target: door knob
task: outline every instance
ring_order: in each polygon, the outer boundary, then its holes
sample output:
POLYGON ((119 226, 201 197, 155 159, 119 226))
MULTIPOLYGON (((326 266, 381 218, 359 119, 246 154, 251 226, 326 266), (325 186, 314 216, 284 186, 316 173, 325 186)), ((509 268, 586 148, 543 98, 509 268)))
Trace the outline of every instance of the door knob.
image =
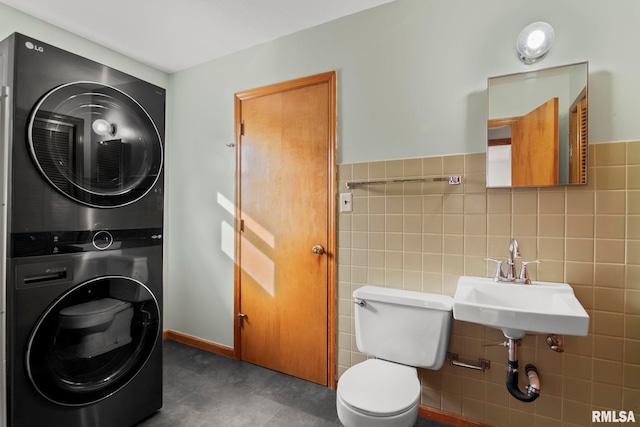
POLYGON ((324 253, 325 252, 324 248, 320 245, 316 245, 312 247, 312 252, 315 254, 320 255, 324 253))
POLYGON ((238 324, 239 328, 243 326, 243 322, 244 320, 248 320, 248 316, 245 314, 240 312, 235 316, 237 316, 238 324))

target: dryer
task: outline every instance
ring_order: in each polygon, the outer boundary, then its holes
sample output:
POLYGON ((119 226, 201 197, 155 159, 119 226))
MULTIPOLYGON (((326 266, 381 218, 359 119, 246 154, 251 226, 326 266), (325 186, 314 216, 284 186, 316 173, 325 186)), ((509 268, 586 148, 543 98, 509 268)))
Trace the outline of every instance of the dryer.
POLYGON ((162 288, 163 162, 165 114, 165 89, 32 38, 16 33, 0 43, 0 228, 0 328, 3 366, 0 370, 0 387, 7 390, 6 399, 0 399, 0 427, 34 426, 46 419, 49 426, 130 426, 162 406, 162 288))
POLYGON ((5 107, 9 110, 8 143, 8 191, 10 232, 14 238, 29 238, 19 233, 38 231, 81 231, 101 229, 127 229, 163 227, 163 147, 165 119, 165 89, 82 57, 20 34, 13 34, 0 45, 0 53, 4 67, 5 107))

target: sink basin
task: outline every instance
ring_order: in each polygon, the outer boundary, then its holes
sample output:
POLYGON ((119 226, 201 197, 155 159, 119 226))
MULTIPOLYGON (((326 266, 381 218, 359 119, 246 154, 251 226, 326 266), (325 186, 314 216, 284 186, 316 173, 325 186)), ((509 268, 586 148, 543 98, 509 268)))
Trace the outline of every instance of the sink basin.
POLYGON ((530 285, 502 282, 496 282, 491 278, 463 276, 459 279, 453 302, 453 315, 455 319, 484 325, 502 330, 506 338, 520 339, 528 332, 583 336, 588 334, 589 316, 575 296, 572 287, 567 283, 544 282, 533 281, 530 285))

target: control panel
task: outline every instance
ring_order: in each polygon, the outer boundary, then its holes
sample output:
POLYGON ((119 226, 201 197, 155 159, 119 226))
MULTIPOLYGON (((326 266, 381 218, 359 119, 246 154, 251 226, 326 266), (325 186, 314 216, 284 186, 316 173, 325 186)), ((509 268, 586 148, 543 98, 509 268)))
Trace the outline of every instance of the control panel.
POLYGON ((19 257, 49 255, 111 250, 129 248, 162 245, 162 228, 150 228, 145 229, 101 230, 74 231, 21 233, 11 233, 10 238, 10 257, 19 257))

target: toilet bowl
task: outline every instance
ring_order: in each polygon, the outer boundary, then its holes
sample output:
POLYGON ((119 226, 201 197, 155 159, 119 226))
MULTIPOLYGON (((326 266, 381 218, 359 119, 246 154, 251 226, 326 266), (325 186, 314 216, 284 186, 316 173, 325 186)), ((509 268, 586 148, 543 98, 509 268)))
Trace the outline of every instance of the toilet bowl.
POLYGON ((132 341, 131 332, 131 321, 133 317, 133 308, 130 302, 109 298, 104 298, 99 300, 90 301, 65 308, 59 311, 59 330, 57 338, 59 345, 58 353, 63 358, 68 360, 79 359, 88 359, 108 352, 128 344, 132 341))
POLYGON ((417 417, 420 394, 420 387, 416 368, 376 359, 370 359, 352 367, 344 373, 340 379, 337 394, 337 409, 339 418, 346 427, 408 427, 413 426, 417 417))
POLYGON ((336 403, 339 420, 345 427, 412 427, 418 416, 420 389, 417 367, 428 369, 440 369, 446 357, 452 319, 452 298, 447 296, 369 286, 354 291, 356 338, 358 349, 364 354, 375 357, 355 365, 346 370, 338 381, 336 403))

